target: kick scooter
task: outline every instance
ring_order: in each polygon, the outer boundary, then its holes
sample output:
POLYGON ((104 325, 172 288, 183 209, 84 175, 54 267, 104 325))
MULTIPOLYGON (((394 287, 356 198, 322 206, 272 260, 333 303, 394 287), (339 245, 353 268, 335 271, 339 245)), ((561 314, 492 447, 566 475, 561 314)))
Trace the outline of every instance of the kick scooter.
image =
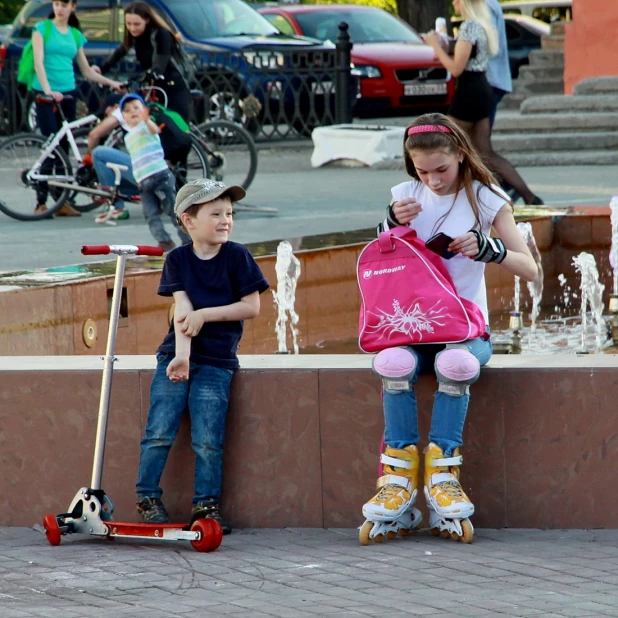
POLYGON ((60 545, 62 535, 77 533, 112 539, 119 537, 136 539, 188 540, 196 551, 209 552, 216 550, 222 542, 222 528, 216 520, 209 518, 197 519, 191 525, 177 524, 151 524, 114 521, 113 516, 113 505, 101 487, 101 483, 114 362, 117 330, 126 260, 128 255, 139 255, 162 256, 163 250, 159 247, 124 245, 83 246, 80 251, 84 255, 117 255, 117 261, 110 316, 106 353, 102 359, 104 363, 95 446, 92 477, 90 486, 79 489, 69 507, 68 512, 58 515, 46 514, 43 521, 47 539, 52 546, 60 545))

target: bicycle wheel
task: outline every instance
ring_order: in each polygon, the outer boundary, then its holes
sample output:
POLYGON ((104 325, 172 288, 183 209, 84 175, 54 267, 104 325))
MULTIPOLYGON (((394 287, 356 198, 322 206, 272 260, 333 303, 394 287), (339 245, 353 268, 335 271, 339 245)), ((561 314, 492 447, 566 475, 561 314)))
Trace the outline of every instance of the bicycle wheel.
MULTIPOLYGON (((106 200, 98 199, 85 192, 75 191, 69 191, 67 201, 78 211, 84 213, 92 211, 98 208, 108 208, 106 200)), ((80 161, 77 161, 71 148, 69 157, 69 161, 73 170, 75 170, 75 184, 87 188, 94 188, 97 181, 96 173, 93 166, 83 166, 80 161)), ((87 138, 92 126, 86 126, 73 129, 72 133, 82 158, 87 154, 88 148, 87 138)))
MULTIPOLYGON (((3 199, 0 203, 0 210, 12 218, 23 221, 35 221, 51 217, 68 200, 69 190, 59 188, 49 187, 49 192, 46 211, 41 213, 34 213, 38 203, 36 190, 42 181, 32 181, 27 178, 27 174, 32 168, 40 157, 46 138, 30 133, 21 133, 11 137, 0 144, 0 185, 3 199)), ((73 179, 71 167, 66 155, 61 148, 56 148, 48 157, 52 162, 53 168, 49 175, 50 181, 54 176, 65 182, 69 182, 73 179)))
POLYGON ((249 132, 240 126, 232 122, 223 120, 208 121, 198 126, 196 134, 208 155, 208 161, 212 177, 217 180, 224 180, 227 185, 236 184, 248 189, 256 174, 258 161, 258 156, 254 141, 249 132))

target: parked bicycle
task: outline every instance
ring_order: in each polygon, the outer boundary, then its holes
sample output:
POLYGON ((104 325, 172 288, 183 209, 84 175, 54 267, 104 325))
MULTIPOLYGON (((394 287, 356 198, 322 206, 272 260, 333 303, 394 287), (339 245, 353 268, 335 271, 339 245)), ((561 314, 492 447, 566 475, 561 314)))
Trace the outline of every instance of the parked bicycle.
MULTIPOLYGON (((0 185, 3 191, 3 199, 0 203, 0 211, 15 219, 23 221, 35 221, 52 217, 64 204, 68 203, 81 212, 86 212, 101 206, 90 198, 90 193, 80 189, 95 187, 96 175, 93 168, 82 165, 85 147, 82 139, 99 120, 98 115, 92 114, 71 122, 67 121, 60 106, 57 106, 63 122, 61 128, 57 133, 46 138, 32 133, 21 133, 10 137, 0 144, 0 185), (37 203, 36 188, 44 183, 50 185, 48 207, 46 212, 34 213, 37 203), (48 173, 42 173, 42 166, 50 158, 54 168, 48 173), (68 145, 68 152, 60 145, 64 139, 68 145)), ((208 176, 210 170, 205 151, 195 139, 183 168, 178 167, 174 171, 181 173, 186 180, 208 176)), ((39 103, 55 104, 52 97, 43 96, 36 98, 39 103)))

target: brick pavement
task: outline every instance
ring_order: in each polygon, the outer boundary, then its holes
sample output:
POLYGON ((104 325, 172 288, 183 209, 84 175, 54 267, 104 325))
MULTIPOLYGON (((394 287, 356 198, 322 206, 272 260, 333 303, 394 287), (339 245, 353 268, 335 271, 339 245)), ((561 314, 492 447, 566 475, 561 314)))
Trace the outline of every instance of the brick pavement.
POLYGON ((71 537, 55 548, 48 545, 40 529, 0 527, 0 614, 1 618, 128 616, 156 618, 193 615, 297 618, 322 616, 338 618, 367 617, 393 618, 404 615, 446 617, 532 616, 547 617, 618 616, 618 530, 566 531, 508 530, 478 530, 475 543, 468 546, 431 537, 425 530, 413 536, 366 547, 358 546, 356 530, 312 530, 302 529, 234 531, 214 554, 198 554, 188 544, 108 542, 86 537, 71 537))

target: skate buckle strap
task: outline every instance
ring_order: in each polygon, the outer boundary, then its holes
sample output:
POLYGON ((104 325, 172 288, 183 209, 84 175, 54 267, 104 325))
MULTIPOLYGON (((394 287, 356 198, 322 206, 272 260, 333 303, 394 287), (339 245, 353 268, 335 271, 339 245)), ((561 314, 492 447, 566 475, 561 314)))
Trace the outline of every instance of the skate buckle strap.
POLYGON ((402 459, 391 457, 385 454, 382 454, 380 460, 382 464, 386 464, 395 467, 399 468, 412 469, 412 463, 410 460, 402 459))
POLYGON ((459 455, 454 457, 444 458, 434 458, 432 461, 432 466, 439 467, 454 466, 458 466, 462 465, 463 461, 463 456, 459 455))
POLYGON ((410 480, 405 477, 390 474, 382 476, 378 479, 377 484, 377 488, 381 488, 387 485, 396 485, 402 487, 407 490, 409 490, 411 486, 410 480))
POLYGON ((444 473, 436 473, 432 474, 431 479, 432 485, 436 485, 445 482, 459 482, 456 476, 449 472, 444 473))

